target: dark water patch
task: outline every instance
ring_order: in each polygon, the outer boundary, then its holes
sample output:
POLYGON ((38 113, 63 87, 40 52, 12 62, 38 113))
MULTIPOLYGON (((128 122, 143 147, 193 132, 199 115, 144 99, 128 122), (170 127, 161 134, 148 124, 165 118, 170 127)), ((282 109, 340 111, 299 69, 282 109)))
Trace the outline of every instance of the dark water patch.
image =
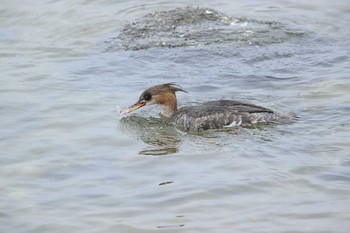
POLYGON ((165 155, 174 154, 178 152, 178 149, 176 148, 170 147, 168 148, 157 149, 147 148, 145 149, 140 151, 139 154, 142 155, 159 156, 165 155))
POLYGON ((214 44, 227 44, 229 43, 241 45, 249 45, 260 46, 275 43, 280 43, 296 37, 303 36, 304 32, 300 30, 295 30, 287 27, 282 23, 271 21, 265 21, 229 16, 215 10, 208 8, 201 8, 188 7, 184 8, 178 8, 167 11, 157 11, 146 15, 126 25, 121 31, 119 35, 116 39, 119 45, 126 50, 140 50, 158 47, 169 48, 207 45, 214 44))

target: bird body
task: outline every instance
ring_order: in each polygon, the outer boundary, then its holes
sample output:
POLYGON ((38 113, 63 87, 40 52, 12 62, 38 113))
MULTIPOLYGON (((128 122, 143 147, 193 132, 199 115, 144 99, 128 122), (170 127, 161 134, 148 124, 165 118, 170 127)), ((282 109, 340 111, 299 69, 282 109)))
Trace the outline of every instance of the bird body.
POLYGON ((259 123, 288 123, 293 121, 293 117, 285 114, 277 113, 267 108, 248 103, 232 100, 222 100, 206 102, 196 106, 188 106, 177 108, 176 92, 179 91, 187 92, 179 86, 172 83, 168 83, 151 87, 144 91, 139 98, 138 102, 124 111, 126 113, 133 111, 148 104, 157 104, 161 105, 161 115, 166 118, 173 120, 176 126, 182 130, 187 131, 199 131, 213 129, 220 129, 238 127, 247 127, 259 123))

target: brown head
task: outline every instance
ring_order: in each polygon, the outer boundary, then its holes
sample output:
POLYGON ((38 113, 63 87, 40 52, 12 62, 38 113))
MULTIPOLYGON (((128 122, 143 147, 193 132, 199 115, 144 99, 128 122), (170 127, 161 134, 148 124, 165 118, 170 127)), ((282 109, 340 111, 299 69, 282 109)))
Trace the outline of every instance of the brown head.
POLYGON ((140 96, 138 101, 123 112, 128 113, 138 109, 146 105, 157 104, 161 105, 162 109, 161 114, 166 117, 170 117, 177 111, 177 107, 176 92, 180 91, 188 93, 179 86, 174 83, 165 83, 167 84, 162 84, 151 87, 145 90, 140 96))

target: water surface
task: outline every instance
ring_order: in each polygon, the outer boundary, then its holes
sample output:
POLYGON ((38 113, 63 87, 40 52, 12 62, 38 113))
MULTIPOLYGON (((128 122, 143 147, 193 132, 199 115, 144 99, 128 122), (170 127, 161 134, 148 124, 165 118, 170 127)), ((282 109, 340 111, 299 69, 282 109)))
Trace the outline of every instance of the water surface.
POLYGON ((270 43, 214 43, 173 48, 153 47, 136 51, 117 47, 118 36, 125 25, 151 12, 168 10, 188 6, 188 1, 81 1, 70 1, 8 1, 0 5, 0 70, 1 74, 0 143, 1 148, 0 165, 0 232, 7 232, 282 232, 347 232, 350 227, 350 93, 350 43, 350 8, 347 0, 329 1, 194 1, 190 5, 212 8, 229 16, 265 21, 277 22, 294 32, 281 41, 270 43), (179 105, 189 105, 222 98, 248 101, 282 112, 297 114, 300 118, 296 123, 287 125, 271 125, 229 132, 184 133, 171 126, 159 123, 157 107, 146 108, 121 119, 117 109, 134 103, 146 87, 165 82, 176 82, 190 93, 179 93, 179 105))

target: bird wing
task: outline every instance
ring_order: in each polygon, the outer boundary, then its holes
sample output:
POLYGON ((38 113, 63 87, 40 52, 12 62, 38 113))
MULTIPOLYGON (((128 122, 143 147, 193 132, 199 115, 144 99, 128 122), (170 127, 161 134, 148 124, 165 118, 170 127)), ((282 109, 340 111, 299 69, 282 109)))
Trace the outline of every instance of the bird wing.
POLYGON ((230 100, 218 100, 216 101, 212 101, 206 102, 201 105, 206 106, 215 106, 230 107, 228 108, 232 110, 230 111, 235 111, 241 113, 260 113, 262 112, 273 113, 273 111, 267 108, 266 108, 252 104, 238 101, 230 100))

